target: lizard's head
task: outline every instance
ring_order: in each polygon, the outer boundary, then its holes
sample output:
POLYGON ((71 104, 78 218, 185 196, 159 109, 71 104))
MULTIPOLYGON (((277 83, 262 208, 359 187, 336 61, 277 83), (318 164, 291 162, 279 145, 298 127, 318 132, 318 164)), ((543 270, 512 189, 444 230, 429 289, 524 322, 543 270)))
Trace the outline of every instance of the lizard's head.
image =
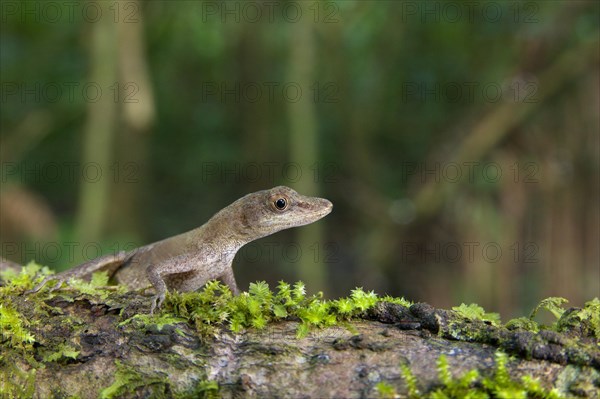
POLYGON ((291 188, 284 186, 280 186, 250 194, 235 202, 240 206, 240 225, 242 229, 254 235, 258 238, 289 228, 309 224, 322 218, 331 212, 333 206, 331 202, 322 198, 304 196, 299 194, 291 188))

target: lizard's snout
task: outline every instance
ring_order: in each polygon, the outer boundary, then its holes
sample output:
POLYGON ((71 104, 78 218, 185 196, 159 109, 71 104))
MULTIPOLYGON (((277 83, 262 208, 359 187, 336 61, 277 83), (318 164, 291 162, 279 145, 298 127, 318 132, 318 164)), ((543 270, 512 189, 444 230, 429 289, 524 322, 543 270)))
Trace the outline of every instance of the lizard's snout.
POLYGON ((319 219, 327 215, 331 212, 333 208, 333 204, 329 200, 322 198, 315 198, 316 202, 315 206, 314 207, 315 213, 317 214, 319 219))
POLYGON ((322 199, 324 206, 323 206, 326 212, 325 214, 329 214, 332 210, 333 208, 333 206, 332 202, 326 199, 322 199))

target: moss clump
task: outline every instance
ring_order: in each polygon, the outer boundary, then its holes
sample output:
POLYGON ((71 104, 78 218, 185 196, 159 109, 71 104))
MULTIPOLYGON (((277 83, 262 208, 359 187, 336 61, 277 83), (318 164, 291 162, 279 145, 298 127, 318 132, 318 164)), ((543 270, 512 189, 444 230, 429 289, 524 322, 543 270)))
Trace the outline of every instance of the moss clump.
POLYGON ((462 316, 470 320, 477 320, 486 321, 493 325, 498 325, 500 322, 500 317, 498 313, 489 313, 485 312, 484 308, 476 304, 467 305, 463 303, 457 307, 451 308, 462 316))
POLYGON ((522 317, 510 320, 504 326, 510 330, 524 330, 536 333, 542 330, 547 330, 559 332, 577 338, 591 338, 600 339, 600 299, 595 298, 590 301, 586 302, 583 308, 573 308, 565 309, 563 306, 569 302, 565 298, 555 297, 551 297, 543 300, 533 309, 528 318, 522 317), (548 326, 537 323, 534 319, 541 310, 545 310, 551 313, 555 318, 555 322, 548 326))
POLYGON ((202 380, 197 383, 195 388, 190 391, 181 393, 177 393, 173 396, 177 399, 217 399, 221 397, 220 392, 220 387, 216 381, 208 380, 202 380))
POLYGON ((55 362, 59 361, 63 359, 76 359, 80 353, 80 352, 73 347, 67 344, 63 343, 64 344, 59 344, 55 351, 47 353, 43 357, 43 362, 55 362))
POLYGON ((126 394, 135 392, 142 388, 146 389, 151 386, 152 397, 157 398, 166 398, 171 396, 169 393, 169 384, 165 377, 161 377, 145 375, 126 365, 116 360, 117 371, 115 375, 114 383, 100 392, 100 399, 109 399, 122 397, 126 394))
MULTIPOLYGON (((192 321, 200 333, 204 335, 215 333, 217 328, 227 326, 234 332, 240 332, 247 328, 263 329, 271 322, 292 318, 299 319, 298 337, 304 337, 312 327, 322 327, 335 325, 365 312, 381 300, 374 292, 366 292, 360 288, 353 290, 350 297, 336 300, 322 300, 322 293, 307 296, 303 282, 298 282, 292 286, 284 282, 279 283, 275 292, 271 291, 267 283, 263 282, 251 283, 249 291, 234 297, 228 287, 216 281, 212 281, 207 284, 202 292, 176 293, 168 295, 163 312, 192 321)), ((395 300, 410 305, 402 299, 395 300)))
POLYGON ((69 286, 81 293, 97 297, 104 302, 112 292, 122 293, 126 292, 126 288, 121 285, 108 287, 109 276, 108 276, 107 272, 95 272, 92 276, 89 282, 78 279, 69 279, 69 286))
POLYGON ((400 397, 397 393, 395 388, 391 385, 385 382, 380 382, 376 384, 375 389, 381 399, 392 399, 400 397))
POLYGON ((30 323, 18 313, 9 300, 7 300, 0 304, 0 344, 6 345, 13 348, 29 350, 32 348, 31 344, 35 341, 35 337, 27 328, 30 323))
POLYGON ((409 397, 412 398, 420 397, 421 395, 417 385, 417 379, 412 373, 408 365, 402 363, 400 366, 402 376, 407 386, 408 390, 409 397))
POLYGON ((32 369, 26 372, 19 369, 12 364, 8 364, 1 354, 0 357, 0 398, 14 399, 34 397, 36 369, 32 369))
POLYGON ((567 299, 559 297, 550 297, 541 301, 532 311, 529 317, 532 321, 540 310, 544 309, 548 311, 554 315, 557 319, 561 317, 565 310, 561 305, 568 303, 567 299))
POLYGON ((188 399, 194 398, 207 399, 215 399, 219 397, 219 386, 217 382, 205 379, 200 380, 193 389, 181 392, 173 391, 168 378, 157 373, 150 374, 139 371, 130 366, 116 360, 115 364, 117 369, 113 384, 101 391, 99 397, 102 399, 109 399, 133 396, 134 397, 165 398, 188 399))
POLYGON ((165 326, 174 325, 178 323, 183 323, 187 322, 187 319, 177 317, 172 314, 166 313, 162 313, 158 314, 137 314, 132 317, 127 319, 119 324, 119 326, 123 326, 131 324, 135 327, 142 327, 155 326, 157 331, 161 331, 165 326))
MULTIPOLYGON (((496 364, 492 376, 482 378, 477 370, 473 369, 456 378, 453 377, 448 361, 445 355, 440 356, 437 362, 437 370, 440 386, 427 393, 422 394, 417 387, 417 380, 407 365, 401 365, 401 375, 407 385, 408 397, 412 399, 422 398, 437 399, 461 399, 465 398, 476 399, 501 398, 520 398, 555 399, 564 398, 554 389, 550 390, 544 389, 538 381, 528 376, 524 376, 519 380, 511 379, 507 370, 508 356, 502 352, 495 352, 496 364)), ((386 383, 380 383, 375 387, 381 398, 393 398, 400 397, 394 388, 386 383)))
POLYGON ((600 299, 594 297, 594 299, 585 303, 584 308, 572 308, 562 313, 555 326, 556 330, 560 332, 578 332, 580 336, 589 337, 595 337, 596 339, 600 339, 600 299))
POLYGON ((539 332, 539 327, 538 323, 532 320, 527 317, 520 317, 513 319, 509 320, 505 325, 506 328, 510 330, 524 330, 534 332, 539 332))
POLYGON ((24 351, 30 351, 35 340, 35 336, 30 331, 31 322, 17 311, 17 308, 13 302, 13 297, 33 287, 35 283, 45 276, 50 274, 49 269, 32 262, 22 268, 21 272, 17 273, 10 269, 4 271, 0 273, 0 277, 3 281, 4 285, 0 287, 0 345, 8 349, 16 349, 24 351))
POLYGON ((0 295, 17 294, 32 288, 45 277, 51 275, 52 273, 48 267, 39 265, 34 262, 31 262, 23 267, 19 273, 18 273, 11 269, 8 269, 0 272, 0 278, 5 284, 4 286, 0 286, 0 295))
POLYGON ((75 337, 74 332, 77 328, 84 329, 85 323, 63 316, 62 310, 48 305, 46 301, 58 297, 73 303, 75 296, 64 294, 70 292, 78 296, 85 296, 100 303, 107 298, 109 291, 101 289, 107 284, 106 274, 95 274, 89 283, 76 280, 70 281, 70 286, 62 292, 45 290, 36 295, 24 295, 26 291, 31 289, 53 273, 47 268, 31 262, 18 272, 6 270, 1 273, 2 284, 0 290, 0 397, 7 398, 33 397, 35 383, 36 369, 45 367, 45 363, 72 361, 80 355, 80 349, 75 340, 64 337, 75 337), (53 334, 49 331, 60 331, 60 334, 53 334), (43 325, 40 320, 47 320, 43 325))

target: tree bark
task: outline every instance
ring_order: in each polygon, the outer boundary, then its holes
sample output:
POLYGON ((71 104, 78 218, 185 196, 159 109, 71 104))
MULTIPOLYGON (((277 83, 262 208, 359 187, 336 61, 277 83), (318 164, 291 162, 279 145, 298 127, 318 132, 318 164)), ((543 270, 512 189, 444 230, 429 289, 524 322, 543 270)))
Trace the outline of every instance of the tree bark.
POLYGON ((111 397, 171 397, 184 394, 188 397, 216 396, 220 397, 369 398, 379 396, 375 386, 382 381, 393 386, 400 397, 406 397, 407 385, 401 374, 400 364, 407 365, 415 376, 421 393, 441 386, 436 363, 442 354, 446 356, 453 376, 457 378, 474 368, 483 376, 494 374, 495 354, 499 349, 511 355, 507 368, 511 377, 517 379, 526 375, 539 379, 544 388, 558 388, 566 396, 598 397, 600 354, 597 339, 590 337, 583 324, 572 331, 560 334, 546 329, 536 333, 525 331, 512 331, 480 321, 460 318, 455 311, 437 310, 426 304, 415 304, 409 308, 381 301, 357 319, 338 326, 311 330, 305 338, 297 338, 298 321, 288 320, 268 324, 264 330, 250 329, 238 335, 220 326, 212 336, 200 335, 196 328, 184 322, 159 325, 137 322, 134 316, 148 314, 149 298, 133 292, 111 294, 105 300, 68 290, 50 299, 42 293, 35 295, 16 295, 3 298, 3 302, 18 312, 35 338, 35 344, 25 350, 7 346, 6 339, 0 339, 0 396, 47 398, 76 396, 84 398, 111 397), (65 352, 49 362, 48 354, 65 352))

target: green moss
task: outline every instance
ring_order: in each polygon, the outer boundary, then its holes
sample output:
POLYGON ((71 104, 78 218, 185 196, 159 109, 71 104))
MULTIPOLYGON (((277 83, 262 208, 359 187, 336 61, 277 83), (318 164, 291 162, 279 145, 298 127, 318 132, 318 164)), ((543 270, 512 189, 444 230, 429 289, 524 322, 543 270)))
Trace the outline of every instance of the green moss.
MULTIPOLYGON (((504 352, 495 352, 496 364, 492 376, 482 378, 477 370, 473 369, 458 377, 453 377, 446 355, 441 355, 437 362, 437 370, 440 386, 422 395, 417 386, 417 380, 407 365, 401 365, 401 375, 406 384, 409 398, 450 399, 461 399, 465 398, 476 399, 501 398, 514 399, 523 398, 558 399, 563 397, 555 390, 548 390, 543 388, 538 381, 526 375, 519 380, 511 379, 507 369, 508 357, 504 352)), ((380 383, 376 388, 382 398, 390 398, 399 397, 394 388, 385 383, 380 383)))
POLYGON ((216 381, 208 380, 203 380, 198 382, 193 390, 187 392, 179 393, 175 393, 174 397, 177 399, 217 399, 221 397, 219 385, 216 381))
POLYGON ((467 305, 463 303, 457 307, 453 307, 452 310, 456 311, 462 316, 470 320, 478 320, 487 321, 494 325, 498 325, 500 322, 500 317, 498 313, 487 313, 481 306, 474 304, 467 305))
POLYGON ((471 370, 457 378, 453 378, 446 356, 441 355, 437 362, 437 367, 438 377, 442 383, 442 387, 435 390, 429 394, 429 397, 434 398, 484 398, 483 392, 478 392, 475 388, 475 384, 480 378, 479 374, 477 370, 471 370))
POLYGON ((393 399, 398 397, 398 395, 394 387, 391 385, 385 382, 380 382, 376 384, 375 388, 380 398, 385 399, 393 399))
POLYGON ((52 273, 49 268, 40 266, 34 262, 30 262, 30 263, 22 267, 21 271, 17 273, 11 269, 8 269, 0 272, 0 278, 7 284, 3 287, 0 287, 1 292, 8 295, 9 294, 19 293, 32 288, 45 277, 51 275, 52 273))
POLYGON ((565 309, 563 305, 568 304, 568 299, 557 297, 551 297, 543 300, 533 309, 528 318, 522 317, 510 320, 504 326, 510 330, 520 329, 533 332, 537 332, 543 329, 550 329, 559 332, 568 333, 573 331, 577 332, 577 336, 600 338, 600 299, 595 298, 585 303, 584 308, 577 308, 565 309), (534 320, 540 310, 547 310, 557 319, 552 325, 548 326, 541 325, 534 320))
POLYGON ((105 399, 109 399, 122 397, 127 394, 135 392, 139 389, 152 386, 151 395, 146 395, 143 397, 160 398, 166 398, 171 396, 169 390, 169 384, 165 377, 159 377, 151 375, 145 375, 137 371, 130 366, 125 365, 119 361, 116 361, 117 370, 115 374, 115 379, 114 383, 100 392, 100 398, 105 399))
POLYGON ((118 324, 119 326, 123 326, 131 324, 136 328, 152 326, 156 326, 156 330, 160 331, 167 325, 174 325, 178 323, 184 323, 188 321, 183 318, 174 316, 168 313, 162 313, 160 314, 138 314, 118 324))
POLYGON ((69 279, 69 287, 81 293, 96 297, 103 301, 107 299, 112 292, 122 293, 126 292, 126 288, 121 285, 108 287, 109 276, 108 276, 107 272, 97 272, 92 275, 91 279, 89 282, 78 279, 69 279))
MULTIPOLYGON (((31 262, 18 273, 11 270, 2 271, 1 275, 4 285, 0 287, 0 398, 12 398, 33 397, 35 387, 36 367, 41 366, 33 357, 34 348, 32 343, 36 342, 36 337, 31 330, 37 319, 22 314, 19 310, 20 308, 17 296, 26 290, 31 288, 46 275, 50 274, 50 270, 31 262), (27 366, 32 367, 25 371, 21 370, 27 366)), ((35 303, 28 308, 34 312, 39 309, 39 305, 35 303)))
POLYGON ((6 359, 0 358, 0 398, 13 399, 27 398, 34 397, 36 369, 32 369, 27 372, 19 370, 14 364, 9 364, 6 359))
POLYGON ((561 306, 569 301, 567 299, 559 297, 550 297, 543 300, 534 308, 529 317, 532 321, 539 311, 543 309, 548 311, 554 315, 557 319, 561 317, 565 309, 561 306))
POLYGON ((572 309, 569 311, 562 314, 556 324, 556 331, 563 332, 579 329, 583 336, 595 337, 596 339, 600 339, 600 301, 598 298, 594 298, 593 300, 586 302, 583 309, 572 309))
POLYGON ((584 368, 584 369, 570 365, 569 365, 560 371, 555 384, 556 388, 562 392, 573 392, 578 393, 579 396, 586 396, 586 393, 590 393, 592 392, 599 393, 598 386, 600 382, 600 370, 589 368, 584 368))
POLYGON ((271 322, 293 317, 301 320, 297 335, 302 338, 314 327, 323 327, 335 325, 358 315, 373 307, 381 299, 373 292, 366 292, 359 288, 353 290, 350 297, 337 300, 322 300, 322 293, 307 297, 303 282, 298 282, 292 286, 284 282, 279 283, 274 293, 265 282, 250 283, 249 291, 233 297, 228 287, 216 281, 208 282, 202 292, 168 294, 163 314, 170 314, 192 321, 200 334, 207 335, 213 334, 220 327, 227 326, 234 332, 240 332, 248 328, 263 329, 271 322))
POLYGON ((80 352, 71 346, 63 343, 58 345, 57 349, 53 352, 48 353, 43 356, 43 362, 53 362, 58 361, 65 358, 76 359, 80 352))
POLYGON ((174 398, 181 399, 202 398, 211 399, 220 397, 219 392, 219 385, 214 381, 203 379, 198 382, 193 389, 180 392, 173 392, 167 377, 158 375, 154 373, 149 374, 139 371, 128 365, 124 364, 117 360, 115 364, 117 368, 113 384, 101 391, 99 397, 102 399, 108 399, 126 397, 130 396, 134 397, 163 398, 174 398))
POLYGON ((413 302, 409 301, 402 297, 393 297, 389 295, 387 295, 382 298, 381 299, 382 302, 387 302, 396 304, 401 305, 407 308, 409 308, 412 304, 413 306, 413 302))
POLYGON ((0 343, 9 347, 27 350, 31 350, 31 344, 35 341, 35 337, 28 329, 29 322, 19 314, 16 309, 12 306, 10 301, 4 300, 0 305, 0 343))
POLYGON ((539 332, 539 327, 538 323, 532 320, 527 317, 521 317, 509 320, 505 325, 506 328, 510 330, 525 330, 535 332, 539 332))
POLYGON ((407 386, 409 398, 413 399, 421 397, 421 394, 418 388, 417 384, 417 380, 407 364, 401 364, 400 367, 401 376, 402 376, 407 386))

